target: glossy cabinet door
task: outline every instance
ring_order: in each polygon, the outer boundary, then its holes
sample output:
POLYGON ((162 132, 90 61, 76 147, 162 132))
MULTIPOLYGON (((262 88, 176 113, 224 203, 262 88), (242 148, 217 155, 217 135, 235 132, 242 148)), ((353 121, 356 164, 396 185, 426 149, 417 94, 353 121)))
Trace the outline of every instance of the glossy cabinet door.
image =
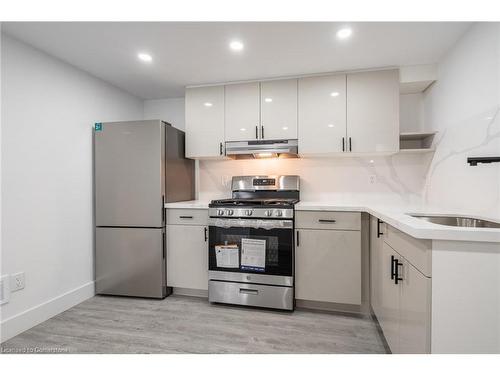
POLYGON ((360 231, 296 229, 297 235, 295 258, 295 298, 304 300, 359 305, 361 304, 361 240, 360 231))
POLYGON ((346 74, 301 78, 298 81, 298 118, 299 134, 298 138, 299 146, 298 148, 301 155, 315 155, 341 153, 343 152, 343 141, 345 149, 346 125, 346 74))
POLYGON ((402 282, 400 306, 399 343, 399 353, 406 354, 417 354, 430 353, 430 325, 431 313, 430 309, 431 305, 431 279, 425 276, 406 260, 403 260, 399 271, 403 280, 402 282))
POLYGON ((351 153, 374 153, 379 152, 394 153, 399 151, 399 74, 398 70, 387 70, 347 74, 347 126, 348 148, 351 153))
POLYGON ((186 137, 186 157, 191 158, 223 158, 224 156, 224 86, 215 86, 211 87, 186 88, 185 105, 186 137))
POLYGON ((379 314, 377 314, 377 318, 381 327, 387 342, 393 354, 394 353, 399 353, 399 311, 401 290, 401 284, 396 285, 395 280, 391 278, 392 270, 392 257, 398 259, 399 254, 384 242, 382 246, 381 268, 380 281, 381 289, 379 314))
POLYGON ((383 223, 378 224, 378 218, 371 216, 370 219, 370 300, 372 309, 376 316, 381 315, 382 291, 382 278, 383 272, 382 268, 383 264, 383 255, 382 251, 383 243, 382 235, 378 236, 379 230, 382 232, 383 223))
POLYGON ((208 290, 208 243, 206 240, 206 226, 194 225, 166 225, 167 261, 167 286, 171 287, 184 288, 203 290, 208 290))
POLYGON ((297 79, 290 79, 286 80, 281 80, 261 82, 261 119, 260 126, 261 124, 260 135, 261 139, 277 140, 290 139, 297 139, 298 135, 297 122, 297 79))
POLYGON ((240 141, 255 140, 260 138, 260 85, 258 82, 225 85, 225 131, 226 141, 240 141))

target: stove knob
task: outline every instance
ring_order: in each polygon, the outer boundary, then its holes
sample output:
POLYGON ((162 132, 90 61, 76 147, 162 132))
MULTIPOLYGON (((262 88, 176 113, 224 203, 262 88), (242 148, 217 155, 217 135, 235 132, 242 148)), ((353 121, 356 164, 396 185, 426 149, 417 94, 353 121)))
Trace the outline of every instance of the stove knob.
POLYGON ((283 212, 280 210, 279 210, 276 212, 276 216, 280 216, 279 217, 283 216, 283 212))
POLYGON ((270 216, 272 216, 272 210, 267 210, 265 213, 265 215, 269 217, 270 216))
POLYGON ((251 211, 253 210, 246 210, 245 213, 246 216, 251 216, 253 212, 251 211))
POLYGON ((230 216, 233 215, 233 210, 230 209, 226 211, 226 214, 230 216))
POLYGON ((217 214, 218 216, 222 216, 224 213, 224 211, 222 210, 217 210, 217 214))

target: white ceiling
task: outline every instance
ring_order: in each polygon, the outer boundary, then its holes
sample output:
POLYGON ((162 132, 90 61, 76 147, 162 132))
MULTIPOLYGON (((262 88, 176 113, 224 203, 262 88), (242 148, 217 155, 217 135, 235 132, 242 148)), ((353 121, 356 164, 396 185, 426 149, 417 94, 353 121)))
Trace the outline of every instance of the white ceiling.
POLYGON ((194 22, 184 23, 172 22, 152 23, 135 22, 31 23, 2 23, 3 31, 144 99, 179 97, 184 95, 184 86, 345 70, 432 63, 437 62, 471 24, 465 23, 349 23, 354 33, 349 40, 338 41, 334 33, 346 23, 277 22, 267 23, 225 23, 221 22, 205 23, 194 22), (236 53, 228 48, 229 41, 239 38, 245 45, 244 51, 236 53), (154 61, 150 64, 144 64, 137 59, 137 53, 143 51, 152 54, 154 61))

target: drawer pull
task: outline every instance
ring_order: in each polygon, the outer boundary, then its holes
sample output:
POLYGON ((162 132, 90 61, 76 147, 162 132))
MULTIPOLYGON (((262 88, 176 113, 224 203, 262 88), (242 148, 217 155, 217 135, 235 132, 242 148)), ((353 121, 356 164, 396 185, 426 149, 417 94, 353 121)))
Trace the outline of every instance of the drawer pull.
POLYGON ((181 216, 183 215, 179 216, 180 219, 193 219, 193 216, 181 216))
POLYGON ((377 219, 377 238, 381 238, 379 237, 384 234, 383 233, 382 231, 381 233, 380 226, 383 222, 379 219, 377 219))
POLYGON ((254 289, 250 289, 240 288, 239 290, 240 294, 259 295, 258 294, 258 290, 254 289))
POLYGON ((319 219, 318 222, 321 223, 336 223, 336 220, 332 219, 319 219))

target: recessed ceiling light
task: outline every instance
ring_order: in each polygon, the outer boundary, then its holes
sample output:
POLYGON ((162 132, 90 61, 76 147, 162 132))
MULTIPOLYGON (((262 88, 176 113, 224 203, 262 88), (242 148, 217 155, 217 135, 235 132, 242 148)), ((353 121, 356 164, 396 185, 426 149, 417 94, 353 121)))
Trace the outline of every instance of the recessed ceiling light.
POLYGON ((233 41, 229 44, 229 45, 232 50, 236 51, 240 51, 244 49, 244 44, 240 41, 235 41, 237 40, 233 41))
POLYGON ((146 53, 140 53, 137 55, 140 60, 144 62, 152 62, 152 56, 146 53))
POLYGON ((273 101, 273 99, 271 98, 265 98, 265 102, 269 103, 273 101))
POLYGON ((206 102, 205 101, 204 106, 208 107, 212 107, 214 105, 210 102, 206 102))
POLYGON ((339 96, 339 93, 337 92, 333 92, 329 94, 331 95, 329 96, 335 97, 339 96))
POLYGON ((246 129, 244 128, 240 128, 240 131, 246 131, 246 129))
POLYGON ((332 128, 336 125, 332 124, 329 124, 327 126, 330 128, 332 128))
POLYGON ((285 126, 281 128, 284 130, 288 130, 288 128, 289 127, 285 126))
POLYGON ((374 162, 374 160, 372 159, 369 161, 372 165, 374 162))
POLYGON ((352 29, 348 28, 343 28, 339 30, 338 30, 336 34, 338 39, 345 39, 349 38, 352 34, 352 29))

